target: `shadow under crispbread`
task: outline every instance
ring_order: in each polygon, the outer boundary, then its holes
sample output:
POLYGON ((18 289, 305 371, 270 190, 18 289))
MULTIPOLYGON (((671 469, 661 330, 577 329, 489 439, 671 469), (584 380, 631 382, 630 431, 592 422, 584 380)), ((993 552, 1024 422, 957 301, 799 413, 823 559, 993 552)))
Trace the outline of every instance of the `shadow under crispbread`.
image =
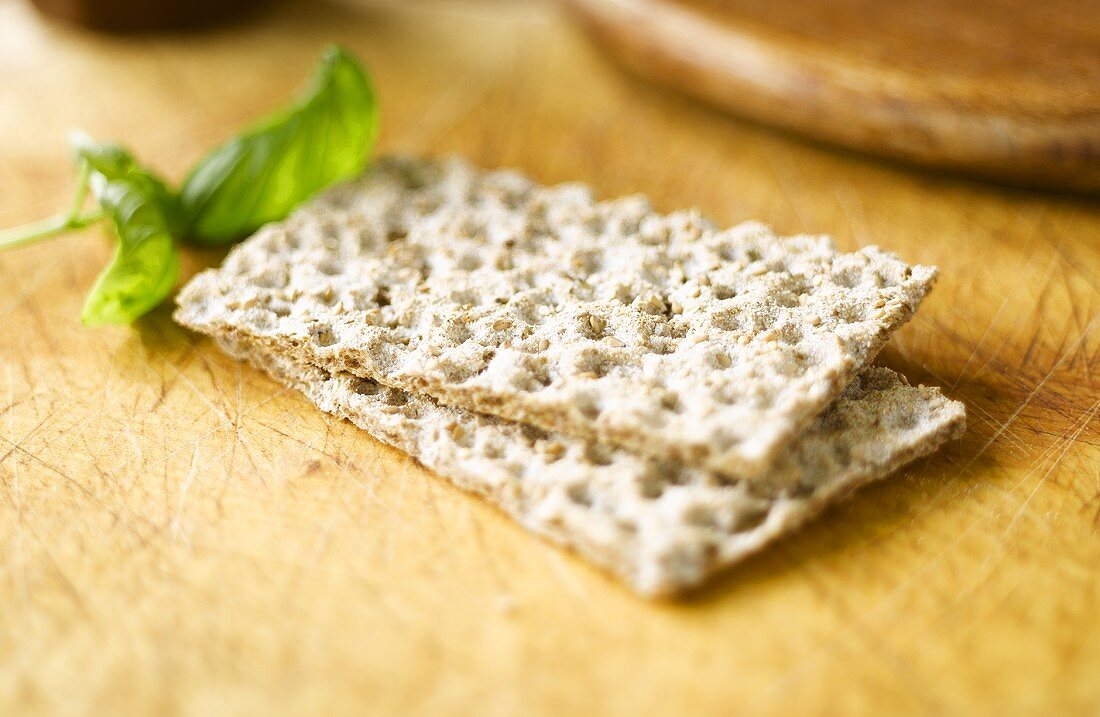
POLYGON ((656 461, 625 451, 440 404, 427 397, 411 394, 345 373, 335 373, 260 350, 239 337, 227 333, 217 339, 228 353, 253 363, 279 381, 298 390, 325 411, 347 419, 381 441, 397 447, 457 485, 487 498, 530 530, 571 548, 625 580, 639 593, 652 596, 684 592, 792 530, 853 489, 886 476, 909 461, 929 453, 964 430, 964 407, 933 388, 909 386, 902 376, 880 366, 866 369, 796 442, 770 473, 752 480, 738 480, 667 461, 656 461))

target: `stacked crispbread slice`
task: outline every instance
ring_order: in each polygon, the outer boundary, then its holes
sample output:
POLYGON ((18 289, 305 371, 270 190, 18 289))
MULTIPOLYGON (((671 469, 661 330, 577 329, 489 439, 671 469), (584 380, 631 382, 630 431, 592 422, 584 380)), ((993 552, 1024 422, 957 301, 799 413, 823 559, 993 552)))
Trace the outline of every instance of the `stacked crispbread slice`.
POLYGON ((327 192, 282 223, 267 226, 232 252, 220 268, 198 274, 180 294, 177 321, 216 338, 226 349, 302 392, 322 409, 349 419, 379 440, 395 445, 461 486, 485 495, 532 530, 571 546, 648 594, 672 593, 694 585, 819 511, 827 501, 933 450, 963 429, 964 410, 934 389, 910 387, 898 374, 868 365, 893 330, 910 317, 932 284, 934 268, 908 265, 875 247, 844 255, 822 237, 780 238, 756 223, 720 231, 693 211, 658 215, 639 197, 599 203, 580 185, 541 187, 512 172, 482 172, 462 162, 391 159, 380 162, 358 181, 327 192))

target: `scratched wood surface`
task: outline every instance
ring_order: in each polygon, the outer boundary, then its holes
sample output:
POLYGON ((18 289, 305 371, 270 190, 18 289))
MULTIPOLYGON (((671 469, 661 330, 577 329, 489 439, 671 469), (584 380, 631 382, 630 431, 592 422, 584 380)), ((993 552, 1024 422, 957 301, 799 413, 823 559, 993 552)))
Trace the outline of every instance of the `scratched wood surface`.
MULTIPOLYGON (((480 503, 176 327, 164 307, 131 328, 85 329, 77 322, 82 293, 110 254, 109 238, 95 230, 0 255, 0 714, 189 715, 254 714, 906 714, 1100 714, 1100 368, 1100 206, 1085 199, 1005 189, 901 169, 814 147, 731 119, 621 74, 597 55, 552 5, 499 2, 283 5, 251 23, 205 35, 119 40, 43 25, 21 0, 0 0, 0 226, 36 218, 64 205, 71 178, 63 140, 69 127, 126 140, 140 155, 177 179, 203 149, 288 95, 326 40, 343 40, 370 61, 384 101, 384 150, 464 154, 487 166, 518 166, 542 181, 586 179, 604 196, 644 191, 664 210, 695 204, 723 222, 760 217, 784 232, 831 232, 845 248, 872 241, 942 269, 942 280, 921 314, 893 340, 882 360, 918 381, 937 383, 969 405, 970 429, 964 439, 879 486, 865 490, 795 537, 750 561, 684 604, 643 602, 579 560, 532 537, 480 503)), ((220 260, 218 252, 187 252, 185 273, 220 260)))

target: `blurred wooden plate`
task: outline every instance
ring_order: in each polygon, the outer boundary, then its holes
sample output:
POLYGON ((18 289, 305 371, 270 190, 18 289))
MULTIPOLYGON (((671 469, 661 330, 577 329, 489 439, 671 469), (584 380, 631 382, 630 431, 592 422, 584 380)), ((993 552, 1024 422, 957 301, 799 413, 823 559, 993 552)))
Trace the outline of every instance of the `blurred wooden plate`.
POLYGON ((1100 2, 1089 0, 799 0, 565 0, 599 44, 633 72, 714 103, 738 115, 863 152, 1007 182, 1091 192, 1100 192, 1100 2))

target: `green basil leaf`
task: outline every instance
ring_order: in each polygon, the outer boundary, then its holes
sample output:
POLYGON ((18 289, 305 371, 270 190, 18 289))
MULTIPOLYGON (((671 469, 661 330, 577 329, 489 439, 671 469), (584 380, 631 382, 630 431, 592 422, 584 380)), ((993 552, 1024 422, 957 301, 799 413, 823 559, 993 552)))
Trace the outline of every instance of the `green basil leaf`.
POLYGON ((366 164, 378 132, 379 116, 373 88, 361 65, 345 50, 334 45, 325 52, 310 89, 289 107, 265 119, 261 124, 214 150, 196 166, 185 181, 179 198, 189 222, 187 238, 202 244, 222 244, 238 239, 268 222, 282 219, 296 206, 330 184, 358 175, 366 164))
POLYGON ((96 143, 80 135, 72 140, 78 160, 88 171, 89 186, 103 213, 113 227, 118 242, 112 261, 97 279, 85 302, 82 317, 86 325, 129 323, 159 305, 174 287, 179 268, 179 260, 173 237, 181 226, 178 200, 157 177, 138 165, 128 153, 120 147, 96 143))

